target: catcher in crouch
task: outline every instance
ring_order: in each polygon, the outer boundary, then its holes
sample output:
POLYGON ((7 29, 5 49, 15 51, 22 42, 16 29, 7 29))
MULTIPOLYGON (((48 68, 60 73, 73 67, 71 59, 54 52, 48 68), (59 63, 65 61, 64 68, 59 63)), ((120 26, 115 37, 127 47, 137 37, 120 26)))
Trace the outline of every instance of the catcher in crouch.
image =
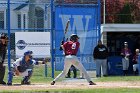
POLYGON ((9 72, 10 74, 7 75, 12 75, 8 77, 8 81, 7 85, 12 85, 12 80, 14 75, 21 76, 23 77, 23 80, 21 82, 22 85, 26 84, 29 85, 30 83, 29 79, 31 78, 33 71, 34 64, 36 63, 35 60, 32 59, 32 51, 28 51, 24 53, 24 56, 18 59, 14 62, 11 70, 13 71, 9 72))
POLYGON ((79 48, 80 44, 78 41, 79 37, 75 34, 72 34, 70 37, 70 41, 65 42, 62 46, 61 44, 61 46, 64 51, 65 55, 64 64, 64 68, 62 72, 51 82, 51 85, 54 85, 55 84, 55 80, 56 81, 61 77, 65 77, 65 76, 68 72, 71 66, 72 65, 79 69, 81 71, 82 71, 85 76, 85 77, 89 83, 89 85, 97 85, 93 82, 92 82, 90 78, 82 64, 81 64, 76 56, 77 53, 79 48))

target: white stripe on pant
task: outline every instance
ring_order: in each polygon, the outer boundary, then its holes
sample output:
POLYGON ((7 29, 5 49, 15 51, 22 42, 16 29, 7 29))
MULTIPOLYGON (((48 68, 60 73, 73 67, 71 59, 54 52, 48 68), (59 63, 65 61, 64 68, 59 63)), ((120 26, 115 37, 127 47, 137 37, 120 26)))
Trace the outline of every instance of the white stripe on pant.
POLYGON ((65 76, 68 72, 71 66, 72 65, 76 67, 78 69, 83 72, 84 75, 88 82, 91 81, 91 80, 85 69, 82 64, 83 63, 80 63, 77 57, 73 55, 67 55, 69 56, 65 56, 64 64, 64 68, 62 72, 53 80, 56 81, 61 77, 65 77, 65 76))

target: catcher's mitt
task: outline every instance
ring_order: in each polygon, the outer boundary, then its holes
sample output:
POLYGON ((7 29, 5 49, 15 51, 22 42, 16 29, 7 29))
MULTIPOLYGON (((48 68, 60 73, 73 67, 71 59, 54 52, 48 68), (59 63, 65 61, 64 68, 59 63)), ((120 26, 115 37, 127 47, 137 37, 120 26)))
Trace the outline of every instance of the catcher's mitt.
POLYGON ((17 68, 19 72, 23 72, 26 71, 26 68, 22 67, 23 66, 18 66, 17 68))

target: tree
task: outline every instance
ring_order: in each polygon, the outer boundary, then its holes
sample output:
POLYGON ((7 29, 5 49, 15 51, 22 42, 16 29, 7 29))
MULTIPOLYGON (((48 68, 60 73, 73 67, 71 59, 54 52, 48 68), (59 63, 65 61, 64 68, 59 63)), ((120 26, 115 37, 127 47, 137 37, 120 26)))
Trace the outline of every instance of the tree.
MULTIPOLYGON (((140 15, 139 17, 140 13, 140 0, 106 0, 106 16, 105 14, 106 19, 106 23, 140 23, 140 15)), ((104 17, 103 10, 103 6, 104 2, 103 1, 105 0, 101 0, 101 7, 102 5, 101 10, 101 20, 103 23, 103 15, 104 17)))
MULTIPOLYGON (((106 23, 116 23, 118 18, 117 14, 119 13, 122 7, 121 2, 118 0, 106 0, 106 5, 105 3, 106 9, 106 16, 105 14, 106 18, 106 23)), ((102 19, 101 17, 102 21, 103 21, 102 17, 103 19, 103 0, 101 0, 101 6, 102 4, 101 9, 101 15, 102 19)))
POLYGON ((125 3, 125 4, 121 11, 120 12, 121 15, 119 16, 118 21, 120 23, 132 23, 132 19, 131 12, 130 3, 125 3))
POLYGON ((133 2, 131 4, 131 14, 133 18, 133 23, 140 23, 140 15, 139 17, 140 13, 140 8, 139 3, 140 5, 140 0, 133 0, 133 2))

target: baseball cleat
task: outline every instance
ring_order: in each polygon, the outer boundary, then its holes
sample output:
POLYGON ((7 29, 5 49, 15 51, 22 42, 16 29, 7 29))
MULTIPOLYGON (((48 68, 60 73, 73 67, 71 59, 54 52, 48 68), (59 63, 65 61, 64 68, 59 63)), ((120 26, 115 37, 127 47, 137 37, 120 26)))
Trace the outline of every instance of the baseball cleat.
POLYGON ((6 85, 6 82, 2 81, 0 81, 0 84, 5 85, 6 85))
POLYGON ((93 82, 91 81, 90 80, 89 85, 95 85, 97 84, 93 82))
POLYGON ((13 84, 11 83, 7 83, 8 86, 11 86, 13 84))
POLYGON ((25 81, 21 81, 21 85, 30 85, 32 83, 30 81, 26 82, 25 81))
POLYGON ((52 81, 51 85, 54 85, 55 83, 55 81, 52 81))
POLYGON ((68 78, 72 78, 69 76, 65 77, 68 78))

